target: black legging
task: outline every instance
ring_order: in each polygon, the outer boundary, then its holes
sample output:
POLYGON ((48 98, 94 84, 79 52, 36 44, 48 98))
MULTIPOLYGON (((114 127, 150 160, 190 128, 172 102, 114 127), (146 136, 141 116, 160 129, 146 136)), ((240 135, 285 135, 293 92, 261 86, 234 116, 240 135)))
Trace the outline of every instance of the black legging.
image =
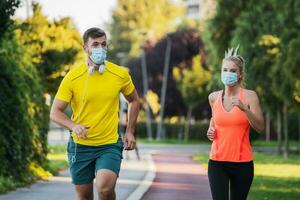
POLYGON ((211 191, 213 200, 246 200, 251 184, 252 184, 254 172, 253 161, 247 162, 229 162, 217 161, 209 160, 208 169, 208 174, 211 191))

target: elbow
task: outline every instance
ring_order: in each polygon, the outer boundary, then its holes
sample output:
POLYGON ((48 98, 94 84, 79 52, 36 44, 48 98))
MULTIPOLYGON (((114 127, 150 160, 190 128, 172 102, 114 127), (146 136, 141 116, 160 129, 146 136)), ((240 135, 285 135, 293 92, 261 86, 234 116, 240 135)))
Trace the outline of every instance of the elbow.
POLYGON ((51 121, 54 121, 55 119, 55 117, 53 113, 51 111, 49 116, 51 121))
POLYGON ((259 133, 263 133, 265 129, 265 125, 262 123, 260 127, 257 128, 257 132, 259 133))
POLYGON ((56 122, 56 115, 54 111, 52 109, 49 116, 51 121, 56 122))
POLYGON ((139 111, 140 107, 140 103, 139 99, 135 99, 132 103, 134 106, 135 104, 135 106, 139 111))
POLYGON ((133 109, 137 112, 139 112, 140 108, 140 106, 141 106, 139 101, 135 101, 133 105, 134 105, 135 109, 133 109))
POLYGON ((138 99, 136 102, 138 110, 139 110, 141 105, 138 99))
POLYGON ((264 119, 262 119, 260 124, 260 128, 259 133, 263 133, 265 130, 265 124, 264 119))
POLYGON ((256 131, 261 134, 264 132, 264 128, 261 128, 256 131))

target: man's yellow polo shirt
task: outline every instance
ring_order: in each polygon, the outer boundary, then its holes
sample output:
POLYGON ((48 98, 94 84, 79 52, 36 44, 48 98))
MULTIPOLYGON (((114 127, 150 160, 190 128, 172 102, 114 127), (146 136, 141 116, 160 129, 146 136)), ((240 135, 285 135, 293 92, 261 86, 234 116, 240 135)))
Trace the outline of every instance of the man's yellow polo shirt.
POLYGON ((132 94, 135 88, 132 81, 131 77, 126 69, 107 61, 105 63, 105 71, 102 75, 96 71, 91 75, 87 73, 88 67, 87 65, 82 65, 68 72, 61 83, 55 98, 67 102, 71 103, 71 107, 73 112, 72 120, 76 123, 89 127, 88 131, 87 139, 79 139, 77 140, 73 132, 72 137, 76 143, 85 145, 94 146, 116 143, 119 136, 118 133, 118 127, 119 117, 118 113, 119 109, 119 96, 122 92, 125 96, 132 94))

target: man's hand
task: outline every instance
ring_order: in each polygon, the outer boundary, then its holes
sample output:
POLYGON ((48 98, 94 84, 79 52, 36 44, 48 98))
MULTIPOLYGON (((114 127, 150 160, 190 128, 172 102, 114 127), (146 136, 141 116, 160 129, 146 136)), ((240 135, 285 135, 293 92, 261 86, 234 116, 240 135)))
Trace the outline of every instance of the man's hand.
POLYGON ((72 130, 73 133, 74 131, 77 141, 79 138, 83 139, 87 139, 87 129, 90 128, 83 125, 77 124, 73 126, 71 130, 72 130))
POLYGON ((124 134, 123 141, 124 149, 127 150, 133 150, 135 147, 136 143, 133 133, 127 132, 124 134))

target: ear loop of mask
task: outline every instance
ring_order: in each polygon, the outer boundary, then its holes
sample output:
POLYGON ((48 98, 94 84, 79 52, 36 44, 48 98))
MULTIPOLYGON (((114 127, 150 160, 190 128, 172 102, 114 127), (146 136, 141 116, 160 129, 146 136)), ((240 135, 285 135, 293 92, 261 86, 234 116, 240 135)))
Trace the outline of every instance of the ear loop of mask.
MULTIPOLYGON (((90 76, 87 76, 85 81, 84 90, 84 94, 82 96, 81 100, 82 104, 79 110, 78 117, 78 122, 80 123, 81 114, 83 109, 84 103, 86 98, 87 92, 87 88, 89 77, 90 76)), ((75 140, 74 138, 75 147, 74 154, 71 158, 71 162, 73 165, 76 161, 77 149, 77 145, 78 139, 76 133, 75 136, 75 140)))

